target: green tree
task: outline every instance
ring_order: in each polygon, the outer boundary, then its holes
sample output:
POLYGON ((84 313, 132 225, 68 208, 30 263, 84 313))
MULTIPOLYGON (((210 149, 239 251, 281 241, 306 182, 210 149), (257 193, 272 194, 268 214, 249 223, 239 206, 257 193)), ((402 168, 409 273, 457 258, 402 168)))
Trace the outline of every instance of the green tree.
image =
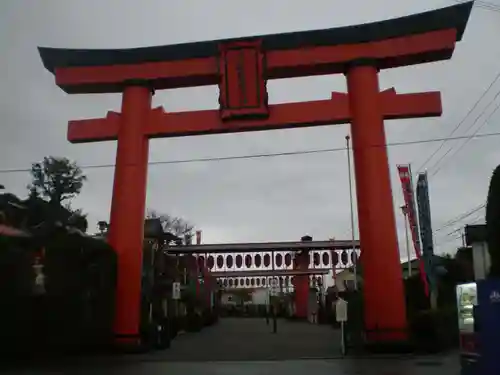
POLYGON ((30 171, 32 179, 31 183, 28 187, 29 191, 29 199, 35 202, 39 199, 49 202, 50 210, 50 215, 53 219, 62 221, 67 225, 74 227, 84 232, 88 229, 88 223, 85 215, 81 209, 73 209, 70 201, 80 193, 84 183, 87 179, 82 170, 76 163, 66 158, 50 156, 44 158, 42 162, 38 163, 33 163, 30 171))
POLYGON ((86 232, 88 228, 87 214, 83 213, 83 209, 73 209, 70 202, 69 202, 64 205, 64 207, 70 214, 69 218, 67 219, 67 223, 68 225, 78 229, 83 232, 86 232))
POLYGON ((42 162, 33 164, 31 170, 32 182, 28 187, 30 191, 30 196, 36 196, 48 199, 51 203, 60 205, 64 202, 72 199, 80 193, 86 178, 81 168, 75 163, 66 158, 62 158, 50 156, 44 158, 42 162))

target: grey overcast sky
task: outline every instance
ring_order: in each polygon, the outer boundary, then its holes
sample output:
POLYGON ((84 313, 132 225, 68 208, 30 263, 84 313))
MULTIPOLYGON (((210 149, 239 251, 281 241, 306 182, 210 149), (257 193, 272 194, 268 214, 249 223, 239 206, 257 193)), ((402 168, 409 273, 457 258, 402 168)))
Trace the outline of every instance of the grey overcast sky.
MULTIPOLYGON (((0 169, 25 168, 48 155, 65 156, 83 165, 114 163, 116 143, 72 145, 66 141, 67 120, 100 117, 110 110, 120 110, 120 95, 68 96, 55 86, 53 76, 42 67, 36 46, 78 48, 118 48, 169 44, 259 34, 326 28, 387 19, 456 4, 450 0, 317 0, 313 1, 283 0, 42 0, 3 0, 0 4, 0 102, 1 124, 0 169)), ((296 240, 307 233, 319 240, 334 236, 340 239, 350 239, 350 225, 346 152, 186 164, 152 165, 149 170, 148 207, 188 219, 201 229, 205 243, 223 242, 296 240)), ((388 142, 419 140, 448 136, 500 71, 499 59, 500 7, 485 6, 483 1, 473 12, 462 42, 458 44, 453 58, 449 61, 381 72, 381 89, 394 86, 399 92, 442 91, 444 112, 442 118, 386 122, 388 142)), ((151 141, 150 161, 157 161, 342 147, 349 127, 345 125, 294 130, 197 137, 151 141)), ((446 158, 430 181, 433 225, 435 229, 464 212, 484 203, 491 171, 500 161, 499 136, 472 140, 451 158, 446 158)), ((331 91, 345 91, 345 79, 341 75, 272 81, 269 85, 271 103, 328 98, 331 91)), ((88 179, 81 195, 73 204, 88 213, 90 232, 95 230, 97 220, 108 220, 114 169, 85 169, 88 179)), ((416 170, 441 143, 427 143, 389 148, 395 208, 402 253, 404 249, 404 224, 399 207, 403 201, 395 164, 412 162, 416 170)), ((158 92, 154 98, 154 105, 162 105, 169 111, 217 107, 217 88, 209 87, 158 92)), ((500 82, 496 83, 454 135, 471 134, 480 127, 479 134, 499 131, 500 112, 485 121, 500 100, 494 96, 500 91, 500 82)), ((29 173, 0 173, 0 181, 11 192, 25 196, 29 173)), ((437 232, 438 252, 451 251, 461 242, 448 234, 468 221, 461 221, 437 232)), ((427 165, 431 174, 437 170, 433 165, 450 147, 458 148, 463 141, 449 141, 427 165)), ((482 210, 468 217, 470 222, 481 220, 482 210)))

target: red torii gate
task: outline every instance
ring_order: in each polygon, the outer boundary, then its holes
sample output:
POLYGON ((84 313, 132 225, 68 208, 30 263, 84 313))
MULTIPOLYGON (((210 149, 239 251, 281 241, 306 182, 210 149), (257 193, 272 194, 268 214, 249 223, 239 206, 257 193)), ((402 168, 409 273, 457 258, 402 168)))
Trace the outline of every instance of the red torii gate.
POLYGON ((40 53, 45 67, 55 75, 57 85, 70 94, 123 92, 121 113, 110 112, 106 118, 69 122, 68 139, 74 143, 118 140, 109 240, 119 255, 119 264, 115 332, 118 337, 138 340, 141 278, 141 258, 146 191, 149 138, 153 138, 240 132, 336 124, 350 122, 353 144, 364 283, 365 327, 368 339, 378 341, 398 341, 407 339, 407 324, 383 120, 441 115, 440 93, 435 92, 398 95, 393 89, 379 93, 378 70, 447 59, 451 58, 456 42, 462 37, 473 3, 468 3, 383 22, 333 29, 124 50, 77 50, 40 48, 40 53), (266 81, 271 79, 332 74, 344 73, 347 78, 348 94, 333 93, 330 99, 310 102, 267 105, 266 81), (162 108, 150 109, 153 90, 197 86, 218 84, 220 91, 220 109, 166 114, 162 108))
MULTIPOLYGON (((282 272, 274 267, 281 267, 283 261, 287 263, 287 256, 283 259, 280 251, 289 251, 289 266, 293 265, 293 269, 285 272, 294 275, 293 282, 295 293, 296 316, 300 318, 306 318, 308 314, 309 286, 309 276, 316 273, 317 269, 311 267, 309 252, 314 253, 312 263, 323 262, 323 266, 330 265, 329 270, 336 268, 339 261, 346 267, 349 262, 349 258, 353 259, 352 247, 359 248, 359 241, 332 240, 326 241, 302 241, 283 242, 245 243, 192 245, 169 247, 166 251, 176 254, 199 254, 198 261, 201 266, 207 266, 213 276, 219 273, 227 260, 221 254, 235 254, 234 265, 239 269, 244 264, 249 269, 253 264, 258 268, 262 266, 267 267, 271 266, 274 270, 266 271, 262 270, 246 271, 254 274, 273 275, 277 276, 282 272), (329 254, 321 260, 318 251, 328 250, 329 254), (219 272, 212 272, 216 264, 219 272), (261 259, 260 252, 267 253, 261 259), (342 250, 340 257, 336 250, 342 250), (257 252, 252 260, 251 254, 257 252), (242 253, 247 253, 243 258, 242 253)), ((226 277, 237 276, 238 272, 227 272, 226 277)), ((233 265, 233 256, 229 255, 231 265, 227 264, 229 268, 233 265)))

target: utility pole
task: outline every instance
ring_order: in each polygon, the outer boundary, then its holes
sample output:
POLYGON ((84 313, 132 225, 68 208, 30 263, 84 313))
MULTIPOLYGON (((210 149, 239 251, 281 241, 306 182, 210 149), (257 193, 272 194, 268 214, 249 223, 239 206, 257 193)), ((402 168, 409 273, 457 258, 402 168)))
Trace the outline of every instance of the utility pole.
POLYGON ((352 246, 352 254, 354 277, 354 289, 356 290, 358 289, 357 264, 358 258, 357 260, 357 255, 355 243, 355 228, 354 211, 352 185, 351 159, 350 154, 350 136, 348 135, 345 136, 346 143, 347 158, 348 168, 349 191, 350 205, 351 232, 352 246))
POLYGON ((411 277, 412 275, 411 256, 410 243, 409 234, 408 213, 408 209, 406 205, 402 205, 401 208, 404 217, 405 225, 405 229, 406 249, 407 256, 408 272, 408 276, 411 277))
MULTIPOLYGON (((273 333, 277 333, 277 315, 276 296, 271 296, 274 297, 271 301, 271 305, 273 322, 273 333)), ((273 273, 272 284, 273 293, 271 294, 276 294, 275 292, 278 288, 278 277, 274 276, 275 266, 275 253, 276 252, 272 251, 272 269, 273 273)))

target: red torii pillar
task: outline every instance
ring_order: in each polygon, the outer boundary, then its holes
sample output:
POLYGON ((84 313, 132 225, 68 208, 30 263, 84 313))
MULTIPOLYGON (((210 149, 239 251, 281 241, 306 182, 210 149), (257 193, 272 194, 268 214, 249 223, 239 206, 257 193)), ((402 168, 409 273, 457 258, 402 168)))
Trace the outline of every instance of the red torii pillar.
POLYGON ((139 323, 142 245, 147 165, 148 139, 153 138, 228 133, 336 124, 351 122, 355 169, 362 262, 364 271, 365 325, 368 339, 374 341, 396 341, 407 339, 406 315, 390 181, 383 120, 441 115, 440 93, 398 94, 392 89, 379 93, 378 70, 451 58, 456 41, 461 39, 473 2, 451 7, 388 21, 345 28, 253 37, 243 40, 229 40, 130 50, 88 50, 40 49, 44 65, 55 74, 57 84, 68 93, 92 93, 123 92, 122 113, 108 113, 107 118, 69 122, 68 140, 75 143, 110 140, 118 140, 118 145, 111 217, 110 242, 119 255, 118 285, 115 332, 119 337, 139 339, 139 323), (266 79, 346 73, 349 95, 334 92, 331 99, 302 103, 267 105, 266 79), (219 84, 221 108, 217 110, 165 113, 162 108, 151 109, 151 91, 157 89, 202 86, 219 84))
MULTIPOLYGON (((295 275, 293 278, 293 283, 295 295, 294 297, 295 309, 295 315, 300 318, 308 318, 308 305, 310 289, 309 275, 295 275)), ((306 270, 310 269, 310 259, 308 251, 304 251, 298 255, 297 254, 294 260, 294 269, 299 270, 306 270)))
POLYGON ((124 341, 137 340, 138 324, 141 320, 139 308, 127 308, 127 306, 140 306, 142 282, 136 282, 142 279, 142 250, 138 251, 138 244, 143 242, 144 226, 149 148, 149 139, 143 135, 142 125, 143 119, 148 117, 151 107, 152 91, 148 87, 135 84, 125 88, 122 100, 122 109, 121 122, 118 128, 118 141, 116 159, 116 166, 113 187, 113 199, 111 209, 109 235, 109 242, 114 249, 118 251, 118 276, 117 291, 118 301, 115 322, 115 330, 117 337, 124 341))

